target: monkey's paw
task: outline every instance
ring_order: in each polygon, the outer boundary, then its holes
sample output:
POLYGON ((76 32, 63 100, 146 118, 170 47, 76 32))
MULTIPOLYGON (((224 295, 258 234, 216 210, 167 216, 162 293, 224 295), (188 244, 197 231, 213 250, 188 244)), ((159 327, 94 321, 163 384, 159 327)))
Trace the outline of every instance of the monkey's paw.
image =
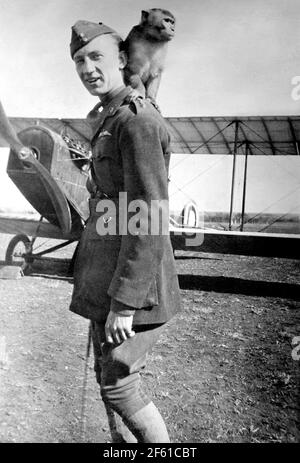
POLYGON ((142 107, 145 107, 145 102, 144 98, 138 90, 134 89, 132 89, 128 95, 125 100, 126 103, 130 103, 138 100, 138 101, 142 107))
POLYGON ((146 98, 155 108, 159 113, 162 113, 160 108, 156 102, 156 100, 152 97, 147 96, 146 98))

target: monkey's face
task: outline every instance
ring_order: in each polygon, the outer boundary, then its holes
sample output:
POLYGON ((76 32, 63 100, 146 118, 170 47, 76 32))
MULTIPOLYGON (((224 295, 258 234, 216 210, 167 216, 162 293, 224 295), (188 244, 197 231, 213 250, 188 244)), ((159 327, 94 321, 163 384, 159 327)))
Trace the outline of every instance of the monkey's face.
POLYGON ((163 38, 164 36, 166 40, 171 40, 173 37, 175 33, 175 18, 168 17, 164 17, 161 21, 161 34, 163 38))
POLYGON ((148 36, 155 40, 162 41, 167 41, 171 40, 174 36, 175 32, 175 18, 171 13, 167 13, 163 10, 158 9, 154 9, 147 12, 143 12, 144 14, 142 17, 142 23, 148 36))
POLYGON ((122 70, 126 63, 124 55, 119 53, 118 47, 115 40, 108 34, 97 36, 86 45, 78 50, 74 55, 74 60, 77 72, 83 84, 91 94, 96 96, 101 97, 123 85, 123 81, 122 70))

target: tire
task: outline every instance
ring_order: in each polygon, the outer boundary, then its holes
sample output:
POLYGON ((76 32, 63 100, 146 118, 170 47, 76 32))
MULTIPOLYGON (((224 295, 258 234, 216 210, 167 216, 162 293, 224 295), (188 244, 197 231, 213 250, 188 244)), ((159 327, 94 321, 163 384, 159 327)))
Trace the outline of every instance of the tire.
POLYGON ((24 234, 18 234, 11 239, 7 248, 5 258, 6 264, 11 265, 19 265, 23 271, 27 268, 32 259, 26 257, 26 254, 30 253, 31 249, 31 242, 28 236, 24 234), (23 255, 18 256, 17 253, 23 255))

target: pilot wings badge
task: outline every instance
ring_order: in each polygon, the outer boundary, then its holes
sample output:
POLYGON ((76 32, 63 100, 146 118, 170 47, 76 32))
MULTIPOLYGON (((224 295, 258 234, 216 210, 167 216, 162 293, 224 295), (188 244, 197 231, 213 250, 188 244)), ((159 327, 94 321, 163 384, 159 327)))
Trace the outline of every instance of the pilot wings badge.
POLYGON ((100 132, 98 136, 98 138, 101 138, 107 136, 112 136, 112 135, 109 131, 105 130, 104 130, 100 132))

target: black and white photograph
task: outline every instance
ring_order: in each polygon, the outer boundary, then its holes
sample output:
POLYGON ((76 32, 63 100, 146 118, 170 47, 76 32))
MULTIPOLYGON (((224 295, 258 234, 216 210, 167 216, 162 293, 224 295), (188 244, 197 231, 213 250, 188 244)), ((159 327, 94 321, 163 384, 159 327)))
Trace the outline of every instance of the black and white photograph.
POLYGON ((200 460, 200 444, 299 444, 300 440, 300 0, 139 0, 0 0, 0 444, 99 444, 98 457, 136 461, 140 458, 200 460))

